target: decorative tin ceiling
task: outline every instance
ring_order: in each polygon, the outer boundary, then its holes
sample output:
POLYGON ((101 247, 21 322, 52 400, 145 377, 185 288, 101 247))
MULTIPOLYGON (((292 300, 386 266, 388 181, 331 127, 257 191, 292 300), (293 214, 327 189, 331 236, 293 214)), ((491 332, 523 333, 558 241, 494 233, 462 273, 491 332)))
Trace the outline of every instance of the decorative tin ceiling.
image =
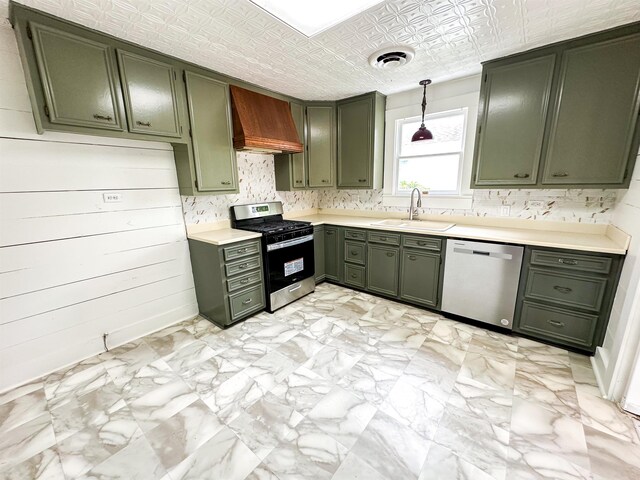
MULTIPOLYGON (((418 80, 428 77, 436 82, 480 72, 480 62, 557 41, 640 20, 640 8, 637 0, 388 0, 311 38, 306 37, 246 0, 20 0, 24 4, 159 51, 188 60, 226 74, 302 99, 337 99, 373 90, 388 94, 416 87, 418 80), (372 69, 367 60, 369 55, 378 49, 399 44, 412 46, 416 52, 414 60, 403 68, 389 71, 372 69)), ((5 9, 7 0, 0 0, 0 11, 5 9)))

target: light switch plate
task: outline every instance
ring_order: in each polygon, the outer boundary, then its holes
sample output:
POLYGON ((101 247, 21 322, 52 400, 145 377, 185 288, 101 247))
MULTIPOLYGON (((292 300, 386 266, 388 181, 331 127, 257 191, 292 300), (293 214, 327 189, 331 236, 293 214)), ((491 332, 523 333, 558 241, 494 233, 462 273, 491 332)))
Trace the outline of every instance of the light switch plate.
POLYGON ((509 216, 510 214, 510 207, 509 205, 505 205, 500 207, 500 215, 503 216, 509 216))
POLYGON ((103 199, 104 203, 114 203, 121 202, 122 200, 122 194, 120 193, 109 192, 107 193, 103 193, 103 199))

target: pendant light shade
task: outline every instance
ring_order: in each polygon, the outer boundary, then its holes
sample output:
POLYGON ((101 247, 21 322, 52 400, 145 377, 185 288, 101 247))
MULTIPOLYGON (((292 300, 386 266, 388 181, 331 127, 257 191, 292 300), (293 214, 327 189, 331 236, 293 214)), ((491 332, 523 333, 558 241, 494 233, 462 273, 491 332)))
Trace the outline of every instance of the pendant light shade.
POLYGON ((432 83, 430 79, 425 79, 418 83, 424 87, 423 91, 422 108, 422 118, 421 125, 417 131, 413 135, 411 141, 413 142, 425 140, 429 140, 433 139, 432 133, 425 127, 424 120, 425 113, 426 107, 426 86, 432 83))

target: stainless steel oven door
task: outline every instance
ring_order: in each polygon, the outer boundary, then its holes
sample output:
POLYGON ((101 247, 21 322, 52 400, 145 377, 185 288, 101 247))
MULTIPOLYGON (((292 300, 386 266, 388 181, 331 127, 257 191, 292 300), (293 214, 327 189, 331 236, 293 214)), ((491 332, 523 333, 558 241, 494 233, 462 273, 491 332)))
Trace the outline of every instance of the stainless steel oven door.
POLYGON ((267 280, 269 293, 275 292, 308 278, 314 276, 314 250, 313 233, 299 237, 267 245, 266 264, 268 276, 267 280))

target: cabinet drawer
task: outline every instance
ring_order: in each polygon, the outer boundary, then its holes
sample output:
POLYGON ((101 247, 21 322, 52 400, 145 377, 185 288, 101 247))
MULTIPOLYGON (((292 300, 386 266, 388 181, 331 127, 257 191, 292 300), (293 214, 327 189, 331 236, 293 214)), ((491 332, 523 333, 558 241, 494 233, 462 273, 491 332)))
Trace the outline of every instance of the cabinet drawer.
POLYGON ((542 336, 553 341, 590 347, 593 343, 595 330, 597 325, 598 316, 574 312, 555 307, 532 303, 524 301, 519 326, 520 331, 542 336))
POLYGON ((374 243, 378 243, 392 245, 400 245, 400 235, 396 234, 381 232, 376 232, 368 231, 368 241, 374 243))
POLYGON ((227 247, 223 249, 224 253, 224 257, 225 261, 229 261, 244 257, 251 255, 259 254, 260 250, 259 241, 249 243, 245 243, 238 245, 234 245, 227 247))
POLYGON ((408 236, 404 235, 402 238, 402 245, 406 247, 422 249, 437 251, 441 251, 442 240, 440 239, 427 237, 413 236, 408 236))
POLYGON ((227 280, 227 288, 229 292, 233 292, 240 289, 254 284, 262 281, 262 270, 256 270, 246 275, 238 276, 227 280))
POLYGON ((247 272, 254 269, 259 268, 261 265, 260 256, 249 258, 233 263, 225 264, 226 275, 230 277, 236 275, 247 272))
POLYGON ((362 265, 364 265, 366 256, 365 248, 366 244, 362 243, 354 242, 350 241, 346 241, 345 246, 344 257, 345 261, 362 265))
POLYGON ((366 240, 366 231, 363 230, 345 229, 345 239, 355 240, 359 240, 362 241, 366 240))
POLYGON ((344 280, 345 284, 361 288, 365 288, 365 267, 348 264, 345 264, 345 275, 344 280))
POLYGON ((574 270, 605 274, 610 272, 613 260, 609 257, 603 257, 591 255, 542 251, 543 250, 533 250, 531 256, 531 265, 551 266, 564 268, 574 270))
POLYGON ((263 284, 259 284, 244 291, 231 295, 229 299, 232 320, 234 320, 244 316, 251 312, 259 310, 265 307, 263 284))
POLYGON ((571 308, 581 308, 599 312, 607 285, 607 278, 590 277, 562 272, 547 271, 530 267, 527 280, 525 294, 527 298, 550 302, 571 308))

